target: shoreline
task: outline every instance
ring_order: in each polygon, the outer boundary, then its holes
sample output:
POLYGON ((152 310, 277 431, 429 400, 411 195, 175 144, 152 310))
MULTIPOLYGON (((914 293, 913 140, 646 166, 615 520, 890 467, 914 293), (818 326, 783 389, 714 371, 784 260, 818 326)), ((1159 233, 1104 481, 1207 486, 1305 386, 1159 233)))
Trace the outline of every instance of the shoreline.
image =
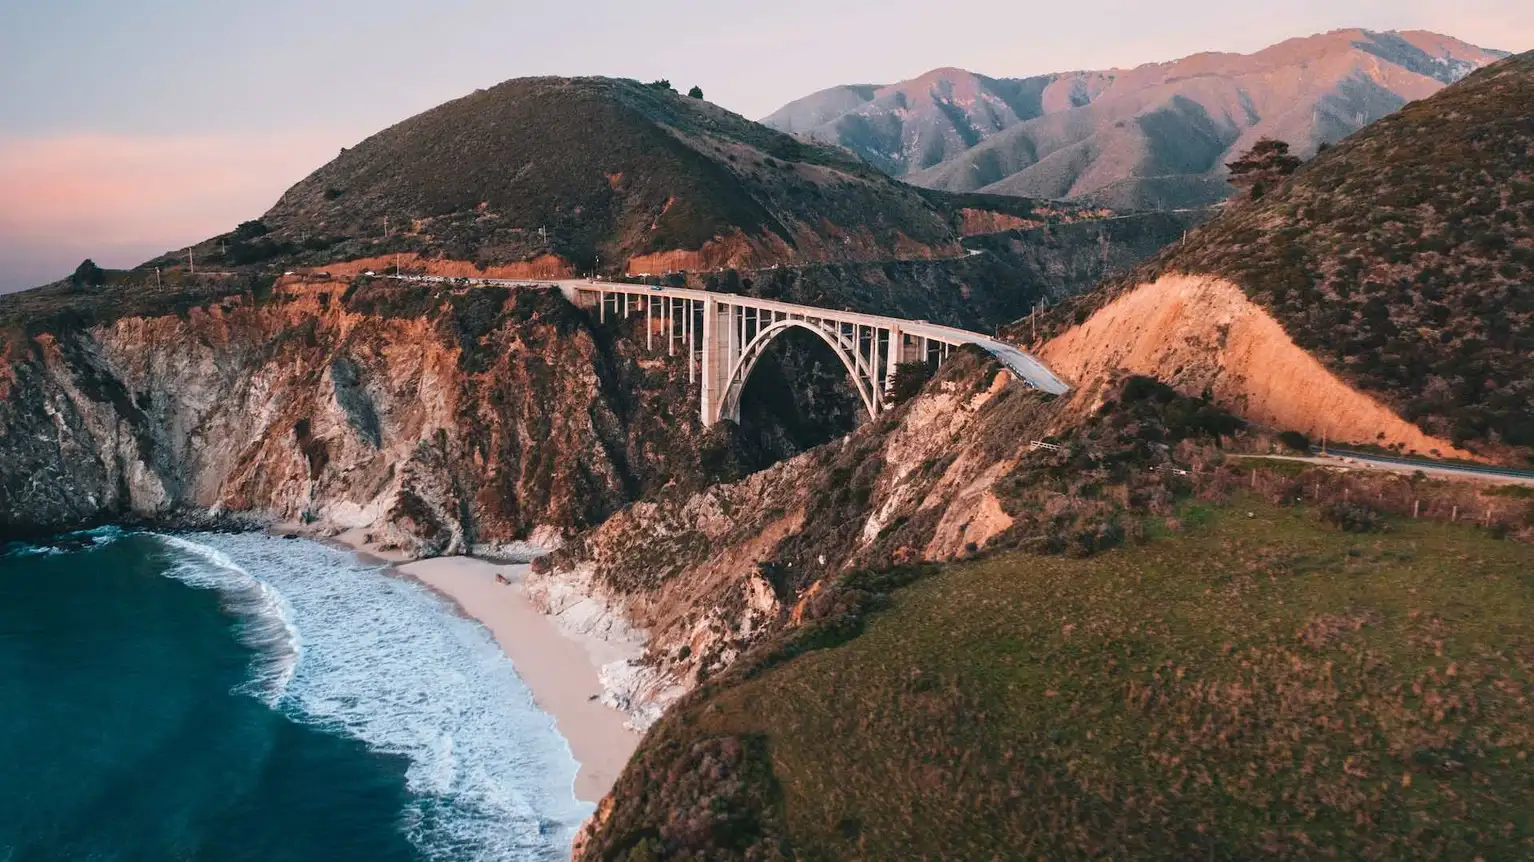
MULTIPOLYGON (((465 556, 410 560, 398 553, 383 552, 369 545, 358 530, 327 537, 315 534, 310 528, 290 531, 347 549, 367 561, 388 567, 390 572, 417 581, 450 601, 465 616, 475 620, 488 629, 541 709, 551 716, 579 768, 572 789, 577 800, 596 805, 606 796, 643 736, 626 726, 628 714, 600 702, 604 689, 599 676, 602 665, 627 658, 617 646, 595 638, 575 636, 560 628, 555 620, 534 607, 525 591, 524 578, 531 565, 524 563, 501 563, 465 556), (498 573, 510 583, 496 582, 498 573)), ((278 525, 275 529, 290 528, 294 525, 278 525)))

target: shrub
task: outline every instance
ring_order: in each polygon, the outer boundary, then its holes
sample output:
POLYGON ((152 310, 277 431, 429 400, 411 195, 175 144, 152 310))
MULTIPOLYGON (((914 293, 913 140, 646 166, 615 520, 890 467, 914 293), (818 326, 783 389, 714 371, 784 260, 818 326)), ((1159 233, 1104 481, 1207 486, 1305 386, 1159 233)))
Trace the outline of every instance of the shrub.
POLYGON ((1303 453, 1308 453, 1310 450, 1310 442, 1307 436, 1297 431, 1285 431, 1278 435, 1278 441, 1286 448, 1292 451, 1303 453))
POLYGON ((1169 403, 1177 397, 1176 391, 1171 387, 1153 378, 1137 375, 1129 378, 1124 385, 1122 393, 1122 400, 1127 404, 1151 400, 1164 404, 1169 403))
POLYGON ((241 223, 228 237, 233 242, 245 242, 265 235, 271 231, 261 220, 251 220, 241 223))
POLYGON ((890 388, 890 400, 896 404, 903 403, 918 394, 935 372, 935 366, 929 362, 914 361, 898 363, 890 388))
POLYGON ((1365 504, 1345 501, 1339 501, 1327 505, 1321 509, 1321 520, 1337 527, 1347 533, 1366 533, 1378 530, 1381 526, 1379 514, 1365 504))
POLYGON ((69 281, 76 287, 94 287, 103 285, 106 280, 106 273, 90 259, 85 259, 77 268, 71 276, 69 281))

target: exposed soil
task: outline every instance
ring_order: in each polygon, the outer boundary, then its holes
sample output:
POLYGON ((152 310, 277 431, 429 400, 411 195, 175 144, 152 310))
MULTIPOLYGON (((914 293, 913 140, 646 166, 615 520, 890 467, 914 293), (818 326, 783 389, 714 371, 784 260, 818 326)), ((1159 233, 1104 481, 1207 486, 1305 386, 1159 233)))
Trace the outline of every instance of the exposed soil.
POLYGON ((1217 401, 1253 422, 1283 430, 1296 430, 1314 438, 1397 447, 1407 452, 1457 458, 1474 457, 1443 439, 1429 436, 1379 402, 1349 386, 1294 343, 1277 321, 1235 285, 1219 278, 1169 275, 1125 293, 1082 323, 1048 342, 1040 351, 1041 359, 1076 388, 1076 398, 1085 403, 1101 398, 1114 371, 1151 375, 1193 395, 1209 390, 1217 401))

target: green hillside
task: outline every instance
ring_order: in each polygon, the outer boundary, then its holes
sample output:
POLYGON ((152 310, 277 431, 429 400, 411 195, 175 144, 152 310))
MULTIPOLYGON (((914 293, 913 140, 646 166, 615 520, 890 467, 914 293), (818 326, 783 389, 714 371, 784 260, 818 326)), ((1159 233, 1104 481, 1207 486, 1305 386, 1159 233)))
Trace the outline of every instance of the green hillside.
POLYGON ((1168 532, 1141 547, 1080 559, 1012 554, 931 571, 855 576, 806 613, 820 621, 738 666, 661 721, 617 787, 619 803, 586 859, 800 859, 1522 859, 1534 854, 1534 701, 1534 586, 1527 547, 1451 526, 1393 521, 1386 533, 1360 536, 1326 525, 1311 511, 1247 499, 1220 506, 1183 503, 1168 532), (859 609, 878 608, 856 636, 859 609))

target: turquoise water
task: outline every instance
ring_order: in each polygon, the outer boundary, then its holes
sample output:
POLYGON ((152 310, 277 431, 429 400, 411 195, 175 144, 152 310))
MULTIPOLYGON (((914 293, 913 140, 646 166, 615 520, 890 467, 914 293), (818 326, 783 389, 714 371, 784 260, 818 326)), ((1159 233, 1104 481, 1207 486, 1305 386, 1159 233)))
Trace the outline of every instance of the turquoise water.
POLYGON ((104 530, 39 546, 11 547, 0 561, 0 860, 225 860, 564 859, 578 822, 590 811, 571 792, 576 767, 567 747, 485 630, 429 591, 322 545, 252 534, 150 535, 104 530))

